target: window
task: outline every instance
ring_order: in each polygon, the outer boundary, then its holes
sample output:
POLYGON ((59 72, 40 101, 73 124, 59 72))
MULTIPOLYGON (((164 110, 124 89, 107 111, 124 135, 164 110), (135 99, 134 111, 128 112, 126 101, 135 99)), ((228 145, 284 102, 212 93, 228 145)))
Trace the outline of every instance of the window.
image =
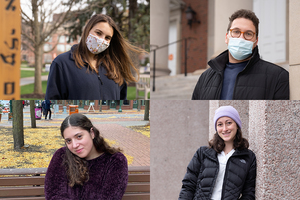
POLYGON ((63 36, 60 36, 59 39, 59 43, 65 43, 65 38, 67 37, 63 36))
POLYGON ((52 45, 50 44, 44 44, 44 51, 48 51, 52 49, 52 45))
POLYGON ((71 49, 72 45, 67 44, 66 47, 66 51, 72 50, 71 49))
POLYGON ((58 44, 57 47, 57 51, 61 52, 65 52, 65 45, 61 44, 58 44))
POLYGON ((50 54, 44 54, 44 63, 51 63, 52 61, 52 55, 50 54))

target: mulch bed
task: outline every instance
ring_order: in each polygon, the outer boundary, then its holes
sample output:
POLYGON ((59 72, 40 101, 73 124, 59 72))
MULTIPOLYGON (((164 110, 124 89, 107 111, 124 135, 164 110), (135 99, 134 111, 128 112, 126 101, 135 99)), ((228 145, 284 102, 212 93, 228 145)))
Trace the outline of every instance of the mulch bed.
POLYGON ((45 99, 45 94, 36 94, 32 93, 34 94, 25 94, 21 95, 21 98, 24 99, 45 99))

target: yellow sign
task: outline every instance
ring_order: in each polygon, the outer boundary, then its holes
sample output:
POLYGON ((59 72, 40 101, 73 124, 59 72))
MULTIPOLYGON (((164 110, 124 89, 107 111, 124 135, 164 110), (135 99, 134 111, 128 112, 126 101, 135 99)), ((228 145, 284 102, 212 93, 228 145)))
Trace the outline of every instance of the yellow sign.
POLYGON ((0 48, 0 99, 10 100, 13 99, 20 99, 20 61, 21 43, 21 19, 20 0, 0 0, 0 48))

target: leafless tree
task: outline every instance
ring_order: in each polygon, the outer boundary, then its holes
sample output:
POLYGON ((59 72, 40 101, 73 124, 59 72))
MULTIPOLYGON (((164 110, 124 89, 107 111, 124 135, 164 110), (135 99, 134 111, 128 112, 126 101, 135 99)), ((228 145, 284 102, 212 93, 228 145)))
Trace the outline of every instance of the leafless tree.
POLYGON ((72 16, 72 12, 75 10, 79 12, 83 1, 77 0, 46 0, 27 0, 27 3, 21 5, 22 21, 22 44, 32 51, 35 56, 35 71, 34 94, 42 94, 42 83, 41 78, 43 55, 45 53, 51 52, 55 48, 57 44, 53 46, 50 50, 44 52, 44 45, 59 28, 63 26, 65 22, 69 20, 72 16), (52 17, 54 13, 60 13, 59 16, 52 21, 52 17), (31 13, 27 11, 30 9, 31 13))

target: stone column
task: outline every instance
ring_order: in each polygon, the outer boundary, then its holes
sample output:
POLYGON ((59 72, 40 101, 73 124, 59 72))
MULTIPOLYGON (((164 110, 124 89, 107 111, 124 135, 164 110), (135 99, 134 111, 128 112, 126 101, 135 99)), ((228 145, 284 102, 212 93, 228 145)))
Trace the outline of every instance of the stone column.
POLYGON ((298 199, 300 195, 300 183, 299 179, 300 175, 300 163, 299 156, 300 150, 299 145, 300 139, 300 122, 299 118, 300 114, 300 101, 250 101, 249 106, 249 137, 250 149, 256 154, 257 162, 256 196, 256 199, 298 199))
POLYGON ((300 56, 299 58, 300 50, 300 37, 299 33, 300 29, 299 24, 300 12, 299 14, 300 5, 300 1, 296 0, 290 0, 289 3, 289 45, 289 62, 290 68, 289 68, 290 90, 290 99, 293 100, 299 100, 300 98, 300 88, 299 90, 300 80, 299 78, 300 74, 300 56))
MULTIPOLYGON (((247 9, 252 10, 253 8, 253 0, 215 0, 214 5, 214 17, 210 17, 210 22, 214 23, 213 34, 215 35, 210 35, 209 38, 214 38, 214 44, 213 46, 214 50, 214 54, 212 55, 208 55, 208 57, 216 56, 228 48, 225 42, 225 36, 227 29, 229 21, 229 17, 237 10, 242 9, 247 9)), ((208 50, 208 52, 212 52, 213 51, 208 50)))
MULTIPOLYGON (((157 46, 162 46, 168 44, 169 28, 169 16, 170 12, 169 5, 169 0, 151 0, 150 3, 150 45, 154 45, 151 48, 151 49, 155 48, 155 44, 157 46)), ((170 75, 170 71, 168 68, 168 47, 160 49, 159 48, 156 52, 155 73, 156 78, 158 76, 170 75)), ((150 53, 151 72, 151 76, 153 76, 153 52, 150 53)))
POLYGON ((150 186, 151 200, 155 200, 178 199, 182 184, 182 180, 186 172, 187 166, 197 149, 201 146, 208 146, 208 125, 209 101, 171 100, 153 100, 151 103, 151 137, 150 141, 151 147, 150 160, 151 164, 150 167, 151 175, 150 186))

